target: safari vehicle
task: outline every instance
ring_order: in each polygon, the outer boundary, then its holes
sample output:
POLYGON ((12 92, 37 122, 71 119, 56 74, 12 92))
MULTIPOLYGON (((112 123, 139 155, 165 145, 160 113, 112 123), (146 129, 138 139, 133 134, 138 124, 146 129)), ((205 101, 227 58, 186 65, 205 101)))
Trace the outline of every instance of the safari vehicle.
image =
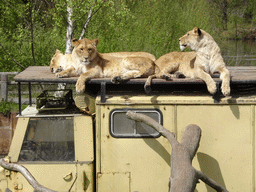
MULTIPOLYGON (((122 192, 167 192, 169 188, 171 145, 167 140, 152 128, 142 123, 138 123, 126 118, 126 112, 130 110, 147 115, 155 120, 171 131, 175 133, 178 141, 181 139, 185 126, 192 123, 198 125, 202 130, 202 136, 197 154, 193 161, 193 166, 232 192, 255 192, 256 182, 255 162, 256 158, 256 133, 255 129, 256 101, 256 67, 229 67, 231 74, 231 96, 223 97, 219 91, 213 96, 208 93, 206 86, 201 80, 191 79, 176 79, 169 81, 158 79, 153 80, 151 94, 146 94, 143 89, 145 79, 133 79, 120 84, 112 84, 109 79, 93 79, 87 82, 85 94, 77 96, 73 101, 71 92, 67 90, 62 98, 51 98, 49 90, 38 97, 37 107, 32 105, 19 113, 18 122, 7 159, 12 163, 23 165, 33 176, 37 182, 46 187, 55 191, 122 192), (54 105, 58 103, 58 108, 54 105)), ((20 84, 26 82, 30 86, 31 82, 76 83, 77 78, 56 78, 49 71, 48 67, 29 67, 15 77, 19 87, 19 98, 21 98, 20 84)), ((34 190, 22 174, 18 172, 1 169, 0 174, 0 191, 27 192, 34 190)), ((195 191, 214 191, 203 183, 198 183, 195 191)), ((217 74, 214 78, 219 88, 221 83, 217 74)))

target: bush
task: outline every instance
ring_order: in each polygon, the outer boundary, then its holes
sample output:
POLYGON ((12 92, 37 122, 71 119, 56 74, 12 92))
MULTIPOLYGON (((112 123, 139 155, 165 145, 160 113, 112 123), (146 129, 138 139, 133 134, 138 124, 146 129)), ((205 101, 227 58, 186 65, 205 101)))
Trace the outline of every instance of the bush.
MULTIPOLYGON (((19 110, 19 105, 13 102, 5 101, 2 100, 0 103, 0 113, 4 113, 2 114, 6 115, 11 112, 18 112, 19 110)), ((26 105, 22 105, 22 110, 26 108, 26 105)))

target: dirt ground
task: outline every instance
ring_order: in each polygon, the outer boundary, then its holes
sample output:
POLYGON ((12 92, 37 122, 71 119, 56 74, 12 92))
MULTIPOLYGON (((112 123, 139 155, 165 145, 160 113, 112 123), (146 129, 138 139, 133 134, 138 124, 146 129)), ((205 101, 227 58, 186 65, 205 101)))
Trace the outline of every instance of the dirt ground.
POLYGON ((9 151, 9 149, 13 135, 17 122, 18 117, 15 117, 19 114, 15 112, 13 112, 6 115, 0 113, 0 157, 3 157, 7 155, 9 151))

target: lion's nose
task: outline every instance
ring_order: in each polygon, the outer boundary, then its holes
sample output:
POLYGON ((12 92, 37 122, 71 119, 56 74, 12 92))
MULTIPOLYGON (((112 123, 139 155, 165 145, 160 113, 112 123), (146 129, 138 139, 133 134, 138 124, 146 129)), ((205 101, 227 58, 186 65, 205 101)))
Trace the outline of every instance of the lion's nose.
POLYGON ((51 72, 53 72, 53 68, 51 68, 51 72))

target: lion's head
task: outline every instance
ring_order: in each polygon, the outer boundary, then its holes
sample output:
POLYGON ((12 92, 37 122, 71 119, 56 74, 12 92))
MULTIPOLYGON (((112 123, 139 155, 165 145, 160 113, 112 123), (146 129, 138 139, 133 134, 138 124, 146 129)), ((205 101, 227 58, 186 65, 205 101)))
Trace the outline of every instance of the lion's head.
POLYGON ((183 36, 179 39, 180 49, 182 51, 186 48, 188 47, 192 49, 193 50, 195 50, 196 45, 197 45, 199 40, 201 37, 202 32, 199 28, 195 27, 194 28, 194 29, 188 32, 183 36))
POLYGON ((63 70, 60 64, 60 57, 61 57, 64 55, 57 49, 55 53, 50 62, 50 70, 52 73, 56 73, 61 71, 63 70))
POLYGON ((84 38, 80 40, 74 39, 72 39, 72 44, 74 47, 74 51, 73 49, 72 55, 76 55, 76 57, 80 60, 81 64, 88 65, 95 57, 96 59, 97 53, 97 47, 99 40, 97 39, 90 40, 86 38, 84 38))

